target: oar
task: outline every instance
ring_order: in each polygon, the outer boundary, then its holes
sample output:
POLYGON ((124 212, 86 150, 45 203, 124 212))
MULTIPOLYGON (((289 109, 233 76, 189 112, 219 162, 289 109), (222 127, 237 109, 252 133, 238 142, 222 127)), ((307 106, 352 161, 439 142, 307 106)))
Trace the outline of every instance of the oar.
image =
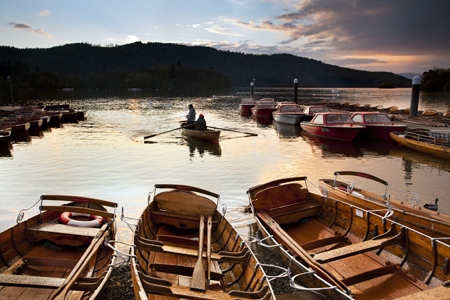
POLYGON ((207 258, 207 284, 206 289, 209 289, 210 280, 211 272, 210 268, 211 260, 211 240, 212 220, 212 215, 208 215, 207 226, 207 250, 206 254, 207 258))
POLYGON ((189 123, 189 125, 181 126, 171 130, 155 134, 147 136, 144 136, 144 139, 146 139, 159 135, 170 132, 180 129, 181 129, 190 125, 189 123))
POLYGON ((191 283, 190 288, 191 289, 202 291, 205 291, 206 284, 205 281, 205 272, 202 260, 203 254, 203 249, 204 227, 204 216, 200 215, 199 241, 198 259, 193 271, 191 283))
POLYGON ((235 132, 249 135, 254 136, 258 136, 258 134, 247 132, 238 131, 230 129, 222 128, 220 128, 212 126, 209 126, 207 127, 212 128, 220 130, 235 132))
POLYGON ((70 290, 82 273, 85 268, 89 262, 98 251, 100 247, 108 236, 107 230, 107 224, 104 224, 95 238, 91 242, 89 246, 85 251, 83 255, 78 262, 64 282, 57 290, 53 292, 51 299, 65 299, 66 294, 70 290))

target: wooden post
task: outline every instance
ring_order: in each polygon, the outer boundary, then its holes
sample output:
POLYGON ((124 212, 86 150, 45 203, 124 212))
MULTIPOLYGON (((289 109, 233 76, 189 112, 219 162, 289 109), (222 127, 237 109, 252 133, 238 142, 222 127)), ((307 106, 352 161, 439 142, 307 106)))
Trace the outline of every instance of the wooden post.
POLYGON ((10 85, 11 99, 12 107, 13 107, 15 106, 13 96, 13 92, 11 80, 10 76, 8 76, 7 79, 8 80, 10 85))
POLYGON ((412 81, 412 94, 410 108, 410 116, 413 117, 417 117, 418 110, 419 98, 421 82, 421 77, 419 76, 415 76, 412 81))
POLYGON ((297 105, 298 104, 297 97, 298 81, 298 80, 296 77, 294 80, 294 101, 297 105))

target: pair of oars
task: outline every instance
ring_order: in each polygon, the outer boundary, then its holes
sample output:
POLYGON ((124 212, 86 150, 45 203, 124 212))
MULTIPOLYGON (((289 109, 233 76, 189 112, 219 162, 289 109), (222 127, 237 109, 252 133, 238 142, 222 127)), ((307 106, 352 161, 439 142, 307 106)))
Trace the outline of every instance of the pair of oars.
POLYGON ((199 248, 198 259, 193 271, 190 289, 202 291, 206 291, 209 287, 210 279, 211 250, 211 239, 212 219, 212 215, 208 215, 207 224, 207 247, 206 251, 207 265, 207 282, 205 276, 205 272, 203 262, 203 249, 204 227, 204 216, 200 214, 199 239, 199 248))

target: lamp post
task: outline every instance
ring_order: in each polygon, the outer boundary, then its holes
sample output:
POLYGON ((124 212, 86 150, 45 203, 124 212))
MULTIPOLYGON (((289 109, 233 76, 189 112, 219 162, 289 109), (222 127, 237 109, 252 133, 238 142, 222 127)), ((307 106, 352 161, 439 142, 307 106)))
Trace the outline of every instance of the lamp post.
POLYGON ((253 80, 250 85, 251 87, 251 98, 253 98, 254 84, 253 80))
POLYGON ((11 95, 11 99, 12 107, 16 106, 14 104, 13 93, 11 79, 9 75, 7 78, 9 82, 10 86, 11 95))
POLYGON ((417 117, 418 111, 419 100, 421 81, 421 77, 419 76, 415 76, 412 81, 412 92, 410 108, 410 116, 413 117, 417 117))
POLYGON ((296 77, 294 80, 294 101, 297 105, 298 102, 297 101, 297 94, 298 84, 298 80, 296 77))

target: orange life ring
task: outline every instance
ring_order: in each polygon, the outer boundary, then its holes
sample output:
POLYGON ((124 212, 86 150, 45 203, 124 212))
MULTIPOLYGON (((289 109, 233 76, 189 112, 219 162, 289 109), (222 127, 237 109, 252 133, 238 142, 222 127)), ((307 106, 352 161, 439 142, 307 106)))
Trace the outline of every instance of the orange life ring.
POLYGON ((103 217, 99 216, 80 213, 64 212, 60 214, 59 219, 62 223, 72 226, 85 227, 100 227, 103 223, 103 217), (87 221, 83 221, 71 219, 71 217, 75 217, 77 216, 89 217, 93 220, 87 221))

